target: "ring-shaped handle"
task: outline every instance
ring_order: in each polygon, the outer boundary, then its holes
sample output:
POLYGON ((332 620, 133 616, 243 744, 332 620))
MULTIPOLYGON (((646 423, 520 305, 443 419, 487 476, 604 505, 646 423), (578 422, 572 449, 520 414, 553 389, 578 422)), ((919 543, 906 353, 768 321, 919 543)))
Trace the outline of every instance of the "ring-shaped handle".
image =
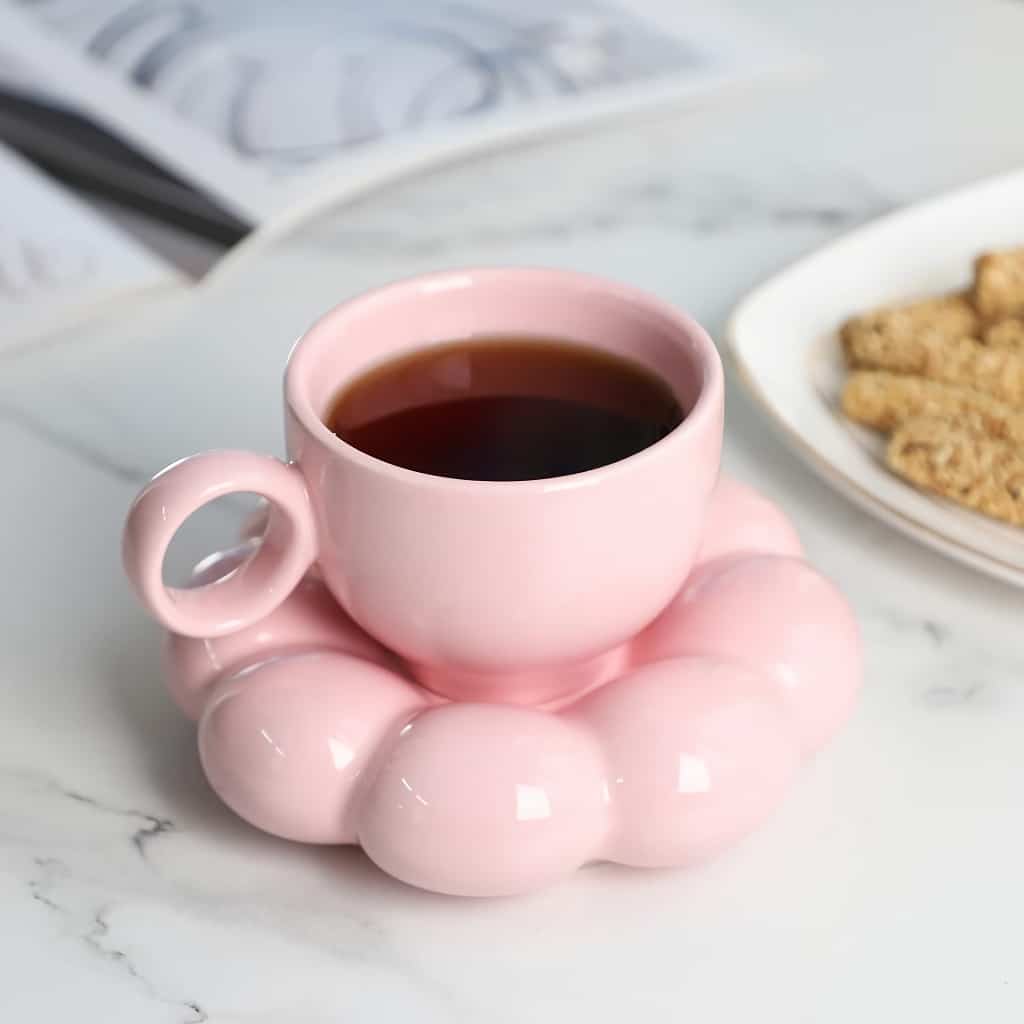
POLYGON ((129 511, 123 535, 123 560, 127 575, 143 604, 157 620, 174 633, 195 637, 219 637, 247 627, 273 611, 297 585, 316 557, 317 548, 315 524, 305 482, 297 468, 268 456, 236 451, 217 451, 196 455, 166 467, 140 492, 129 511), (267 498, 270 508, 266 530, 255 554, 221 580, 189 589, 167 587, 163 580, 163 562, 174 535, 192 513, 214 499, 237 492, 255 492, 267 498))

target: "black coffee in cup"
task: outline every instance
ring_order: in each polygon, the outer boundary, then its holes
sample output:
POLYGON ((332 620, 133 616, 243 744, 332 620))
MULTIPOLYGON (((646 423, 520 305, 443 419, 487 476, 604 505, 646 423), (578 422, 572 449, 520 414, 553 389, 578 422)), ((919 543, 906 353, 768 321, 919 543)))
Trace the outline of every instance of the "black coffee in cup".
POLYGON ((511 481, 549 478, 587 471, 632 456, 663 438, 686 417, 670 385, 640 363, 613 353, 564 340, 515 337, 482 337, 430 346, 374 367, 348 384, 334 399, 324 420, 340 439, 369 455, 403 468, 442 477, 487 481, 511 481))

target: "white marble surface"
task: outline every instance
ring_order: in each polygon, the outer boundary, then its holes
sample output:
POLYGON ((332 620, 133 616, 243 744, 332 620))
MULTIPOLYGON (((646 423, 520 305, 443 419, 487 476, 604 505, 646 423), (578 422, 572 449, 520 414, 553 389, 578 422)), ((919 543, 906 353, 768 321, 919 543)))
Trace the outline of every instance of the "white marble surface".
MULTIPOLYGON (((474 262, 535 263, 601 271, 642 285, 690 309, 715 332, 742 291, 789 259, 872 215, 930 192, 1024 162, 1019 110, 1024 4, 1010 0, 844 4, 833 0, 748 0, 748 6, 824 58, 815 82, 746 98, 716 113, 657 119, 446 168, 322 217, 272 252, 245 257, 199 292, 84 329, 0 366, 0 447, 5 465, 0 620, 0 1014, 6 1022, 433 1022, 479 1024, 692 1020, 705 1024, 1013 1021, 1024 1015, 1018 922, 1024 914, 1024 653, 1020 593, 943 560, 852 509, 796 462, 737 388, 729 394, 726 464, 779 499, 797 521, 813 559, 849 593, 863 623, 869 675, 851 728, 806 770, 781 813, 759 834, 720 861, 688 874, 591 867, 566 884, 529 898, 478 903, 423 895, 384 878, 356 852, 306 848, 259 835, 218 805, 197 768, 192 727, 178 716, 158 683, 158 633, 132 601, 118 571, 119 527, 130 496, 148 473, 195 448, 233 444, 280 451, 279 370, 292 339, 324 307, 373 283, 425 268, 474 262)), ((238 510, 219 506, 197 522, 178 555, 184 559, 228 538, 238 510)))

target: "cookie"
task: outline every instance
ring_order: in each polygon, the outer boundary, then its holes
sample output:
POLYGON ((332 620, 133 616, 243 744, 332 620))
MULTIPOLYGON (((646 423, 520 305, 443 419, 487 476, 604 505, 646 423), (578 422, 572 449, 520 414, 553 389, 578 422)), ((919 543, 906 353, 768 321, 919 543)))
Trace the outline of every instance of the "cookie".
POLYGON ((925 417, 905 421, 892 435, 886 453, 887 464, 894 472, 920 488, 943 496, 985 515, 1016 525, 1024 525, 1024 455, 1019 447, 1011 443, 993 439, 972 429, 969 423, 925 417))
POLYGON ((879 371, 862 370, 852 373, 845 384, 842 395, 842 411, 853 421, 887 433, 907 420, 923 416, 947 420, 970 418, 979 431, 992 438, 1009 441, 1024 446, 1024 413, 985 393, 969 388, 924 378, 879 371))
POLYGON ((853 359, 851 352, 866 349, 899 347, 926 332, 944 337, 954 338, 977 335, 980 330, 980 320, 977 313, 964 294, 955 294, 899 306, 884 308, 851 318, 840 329, 841 341, 849 359, 853 359))
POLYGON ((970 337, 950 338, 936 332, 928 331, 911 338, 895 342, 882 336, 860 335, 847 346, 847 357, 853 367, 914 375, 978 390, 1015 405, 1024 404, 1024 355, 1009 350, 989 347, 970 337))
POLYGON ((1024 247, 1000 252, 983 253, 976 261, 972 299, 975 309, 985 320, 995 320, 1024 314, 1024 247))
POLYGON ((1010 318, 998 321, 987 328, 984 333, 983 338, 985 344, 990 347, 1004 349, 1024 354, 1024 320, 1010 318))

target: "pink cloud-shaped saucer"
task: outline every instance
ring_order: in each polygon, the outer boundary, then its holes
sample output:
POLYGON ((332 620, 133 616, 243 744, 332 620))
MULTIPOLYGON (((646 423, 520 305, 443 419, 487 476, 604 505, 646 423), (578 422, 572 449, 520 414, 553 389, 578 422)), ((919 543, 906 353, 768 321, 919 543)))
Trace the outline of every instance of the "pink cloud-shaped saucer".
MULTIPOLYGON (((280 608, 254 627, 212 641, 170 636, 165 663, 171 692, 186 714, 199 721, 199 756, 213 788, 238 815, 269 833, 309 843, 359 844, 382 869, 413 885, 445 893, 479 896, 517 893, 543 886, 596 859, 638 866, 687 865, 714 855, 759 825, 779 803, 801 759, 826 741, 850 714, 862 672, 856 621, 837 589, 802 560, 797 534, 778 508, 746 486, 722 479, 714 495, 698 564, 675 599, 655 622, 607 660, 616 676, 567 702, 544 708, 448 701, 413 682, 397 659, 346 617, 316 577, 308 578, 280 608)), ((246 556, 246 546, 206 562, 199 573, 214 579, 246 556)))

